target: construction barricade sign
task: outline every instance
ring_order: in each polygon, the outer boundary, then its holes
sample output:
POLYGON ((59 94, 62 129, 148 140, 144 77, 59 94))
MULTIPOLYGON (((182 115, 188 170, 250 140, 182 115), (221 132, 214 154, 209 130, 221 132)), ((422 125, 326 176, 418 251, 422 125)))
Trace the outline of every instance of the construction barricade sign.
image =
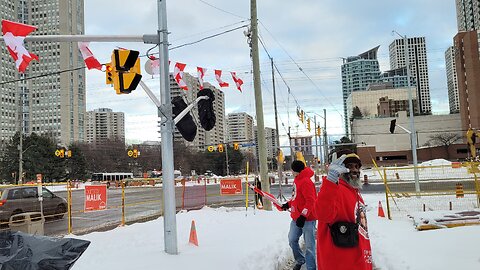
POLYGON ((243 194, 242 190, 242 186, 241 179, 221 179, 220 182, 220 193, 222 196, 225 195, 236 195, 243 194))
POLYGON ((89 211, 102 210, 106 209, 107 203, 107 186, 105 185, 91 185, 89 186, 85 186, 85 211, 89 211))

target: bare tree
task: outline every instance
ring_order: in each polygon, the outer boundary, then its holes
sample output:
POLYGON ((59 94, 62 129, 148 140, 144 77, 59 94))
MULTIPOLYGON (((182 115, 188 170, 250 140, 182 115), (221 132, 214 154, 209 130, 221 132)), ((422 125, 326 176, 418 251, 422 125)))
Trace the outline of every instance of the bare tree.
POLYGON ((449 146, 462 139, 462 136, 459 135, 455 133, 440 133, 438 134, 430 135, 428 140, 425 144, 425 146, 443 146, 445 149, 447 153, 447 159, 450 159, 450 155, 448 151, 449 146))

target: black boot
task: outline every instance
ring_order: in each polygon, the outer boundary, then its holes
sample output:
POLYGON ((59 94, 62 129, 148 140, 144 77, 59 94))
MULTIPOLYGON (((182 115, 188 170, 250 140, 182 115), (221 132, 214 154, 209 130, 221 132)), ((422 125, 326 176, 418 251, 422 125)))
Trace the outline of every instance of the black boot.
POLYGON ((295 264, 295 266, 291 269, 296 270, 300 270, 302 266, 302 264, 295 264))

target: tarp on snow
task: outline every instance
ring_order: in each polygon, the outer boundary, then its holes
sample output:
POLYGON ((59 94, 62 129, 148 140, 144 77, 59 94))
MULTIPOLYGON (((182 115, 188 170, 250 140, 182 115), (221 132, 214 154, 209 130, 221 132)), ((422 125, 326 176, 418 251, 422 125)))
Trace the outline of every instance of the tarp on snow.
POLYGON ((36 236, 21 232, 4 231, 0 233, 0 270, 66 270, 70 269, 88 247, 91 241, 68 238, 58 238, 42 236, 36 236))

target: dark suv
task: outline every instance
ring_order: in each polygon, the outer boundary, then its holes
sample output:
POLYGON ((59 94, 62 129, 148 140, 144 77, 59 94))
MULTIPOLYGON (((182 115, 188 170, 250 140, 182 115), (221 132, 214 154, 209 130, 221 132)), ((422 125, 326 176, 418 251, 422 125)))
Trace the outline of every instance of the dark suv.
MULTIPOLYGON (((40 203, 38 199, 38 190, 36 186, 17 186, 15 187, 0 187, 0 222, 4 224, 9 221, 10 217, 16 214, 28 212, 40 212, 40 203)), ((65 199, 56 195, 46 188, 44 186, 42 190, 43 202, 43 212, 46 217, 50 217, 63 218, 63 217, 67 210, 67 203, 65 199)))

